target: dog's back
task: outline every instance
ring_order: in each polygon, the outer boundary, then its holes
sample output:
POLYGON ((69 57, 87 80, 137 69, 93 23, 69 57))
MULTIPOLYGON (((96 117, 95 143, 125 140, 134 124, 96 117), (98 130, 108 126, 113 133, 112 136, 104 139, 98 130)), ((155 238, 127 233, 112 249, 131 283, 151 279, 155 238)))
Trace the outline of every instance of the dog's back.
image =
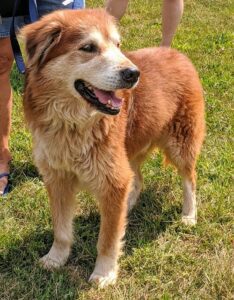
POLYGON ((129 114, 128 129, 126 142, 129 155, 133 157, 151 142, 151 146, 155 145, 163 148, 171 135, 180 135, 180 139, 186 139, 194 137, 196 140, 196 146, 200 149, 204 136, 204 106, 203 93, 199 78, 193 65, 187 57, 175 50, 164 48, 147 48, 136 51, 127 53, 127 57, 137 65, 141 73, 140 81, 133 93, 128 105, 129 114))

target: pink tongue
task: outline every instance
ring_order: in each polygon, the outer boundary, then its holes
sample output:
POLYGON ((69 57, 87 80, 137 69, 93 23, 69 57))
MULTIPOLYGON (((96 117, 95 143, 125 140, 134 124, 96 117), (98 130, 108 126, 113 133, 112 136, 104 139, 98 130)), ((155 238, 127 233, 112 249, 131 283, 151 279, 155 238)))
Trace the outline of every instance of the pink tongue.
POLYGON ((111 99, 111 105, 114 107, 119 108, 122 104, 122 99, 116 97, 113 91, 106 91, 95 88, 94 87, 94 92, 98 99, 102 104, 107 104, 109 99, 110 101, 111 99))

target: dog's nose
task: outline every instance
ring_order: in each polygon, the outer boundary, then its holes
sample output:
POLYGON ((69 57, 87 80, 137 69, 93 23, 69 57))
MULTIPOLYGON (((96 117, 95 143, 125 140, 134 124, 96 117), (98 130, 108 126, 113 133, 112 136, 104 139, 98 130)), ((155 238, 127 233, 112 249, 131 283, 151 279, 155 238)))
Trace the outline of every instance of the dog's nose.
POLYGON ((134 68, 127 68, 125 69, 124 69, 120 71, 122 79, 126 82, 128 83, 132 83, 132 84, 136 83, 139 77, 140 73, 138 69, 134 68))

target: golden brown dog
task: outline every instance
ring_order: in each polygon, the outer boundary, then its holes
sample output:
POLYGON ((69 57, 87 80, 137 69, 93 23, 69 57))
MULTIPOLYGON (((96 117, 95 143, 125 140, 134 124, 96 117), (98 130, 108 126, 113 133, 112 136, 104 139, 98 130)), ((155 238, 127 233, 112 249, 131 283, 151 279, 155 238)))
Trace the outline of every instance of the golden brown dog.
POLYGON ((74 210, 75 193, 83 188, 94 194, 98 200, 101 214, 101 227, 97 246, 98 254, 95 268, 89 280, 98 282, 101 287, 115 282, 117 275, 117 262, 126 225, 127 211, 135 204, 142 187, 141 165, 148 153, 155 147, 159 147, 164 153, 168 161, 176 167, 183 180, 184 201, 181 220, 186 224, 196 224, 195 173, 195 165, 204 137, 204 104, 202 90, 197 73, 189 60, 183 55, 174 50, 163 48, 151 48, 123 54, 119 48, 119 36, 113 19, 103 10, 81 10, 79 11, 60 11, 46 16, 39 21, 24 28, 22 32, 26 42, 26 50, 28 59, 24 100, 24 107, 26 118, 33 136, 35 162, 43 178, 49 194, 54 228, 54 242, 48 254, 41 259, 42 264, 48 268, 58 267, 64 264, 68 258, 72 241, 72 222, 74 210))

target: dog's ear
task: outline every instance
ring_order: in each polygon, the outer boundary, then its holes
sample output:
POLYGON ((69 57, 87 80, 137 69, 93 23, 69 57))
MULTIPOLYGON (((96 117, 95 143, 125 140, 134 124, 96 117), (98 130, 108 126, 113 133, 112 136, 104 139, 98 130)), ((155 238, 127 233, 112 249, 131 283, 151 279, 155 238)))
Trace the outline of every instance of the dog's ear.
POLYGON ((61 38, 62 34, 62 24, 58 21, 54 21, 50 22, 45 18, 32 24, 26 26, 20 31, 20 35, 25 42, 25 48, 27 56, 29 66, 34 65, 41 66, 46 60, 46 58, 51 50, 58 44, 61 38))

